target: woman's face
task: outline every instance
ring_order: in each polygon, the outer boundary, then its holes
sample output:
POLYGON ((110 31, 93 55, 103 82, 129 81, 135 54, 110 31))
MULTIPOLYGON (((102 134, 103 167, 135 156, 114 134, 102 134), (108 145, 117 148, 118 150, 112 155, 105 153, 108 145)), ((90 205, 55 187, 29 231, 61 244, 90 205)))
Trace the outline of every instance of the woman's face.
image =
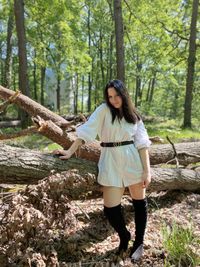
POLYGON ((122 106, 122 99, 121 97, 117 92, 114 87, 109 87, 111 88, 108 88, 107 92, 109 101, 111 105, 115 108, 120 109, 122 106))

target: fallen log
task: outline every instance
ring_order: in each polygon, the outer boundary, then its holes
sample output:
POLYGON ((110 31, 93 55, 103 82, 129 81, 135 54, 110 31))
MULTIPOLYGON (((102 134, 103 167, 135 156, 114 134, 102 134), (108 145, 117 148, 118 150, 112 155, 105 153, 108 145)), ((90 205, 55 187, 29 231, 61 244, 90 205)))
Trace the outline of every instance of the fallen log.
MULTIPOLYGON (((60 144, 64 149, 68 149, 73 142, 76 138, 76 134, 73 132, 68 132, 64 131, 58 126, 51 121, 44 121, 33 128, 35 133, 37 132, 50 139, 54 142, 60 144)), ((196 163, 200 162, 200 142, 187 142, 185 143, 178 143, 174 145, 177 153, 177 157, 180 165, 186 166, 192 163, 196 163)), ((150 157, 151 165, 166 164, 164 163, 170 162, 170 164, 175 164, 173 147, 169 144, 161 144, 157 145, 152 145, 150 148, 150 157)), ((98 162, 100 154, 100 141, 96 141, 89 145, 85 145, 81 146, 81 147, 77 153, 77 157, 91 161, 98 162)), ((8 136, 0 134, 0 140, 16 137, 18 135, 16 134, 8 136)), ((19 136, 26 134, 26 130, 24 133, 20 133, 19 136)), ((27 134, 32 132, 28 129, 27 134)))
MULTIPOLYGON (((180 165, 186 166, 192 163, 195 163, 200 162, 200 142, 188 142, 184 143, 180 143, 174 144, 177 153, 177 157, 180 165)), ((158 145, 152 145, 150 149, 150 157, 151 165, 155 165, 170 162, 170 165, 171 164, 175 163, 175 159, 174 162, 172 161, 174 157, 174 152, 173 147, 169 144, 160 144, 158 145)))
MULTIPOLYGON (((36 184, 41 179, 47 177, 53 173, 59 173, 70 170, 75 169, 79 171, 81 175, 89 173, 94 175, 96 177, 97 173, 97 166, 95 162, 90 161, 78 158, 72 158, 66 161, 61 160, 51 154, 43 153, 36 151, 3 145, 1 145, 0 148, 1 152, 0 157, 0 183, 23 184, 36 184)), ((195 191, 200 190, 200 171, 186 169, 168 168, 152 168, 152 182, 149 188, 149 192, 153 191, 181 189, 182 190, 195 191)), ((95 177, 92 183, 90 185, 92 190, 94 185, 96 188, 96 178, 95 177)))
POLYGON ((34 184, 39 180, 50 175, 51 173, 56 172, 60 172, 72 169, 77 169, 83 173, 88 172, 95 173, 97 168, 95 163, 85 160, 78 159, 74 157, 66 161, 61 160, 49 153, 42 153, 38 151, 15 147, 10 146, 1 144, 0 147, 0 183, 4 183, 11 184, 9 183, 20 184, 34 184))
POLYGON ((14 120, 10 121, 0 121, 0 128, 4 128, 15 127, 21 127, 21 121, 19 120, 14 120))
POLYGON ((2 86, 0 86, 0 98, 6 100, 12 99, 10 101, 10 103, 14 103, 19 106, 19 108, 23 109, 24 110, 31 116, 37 116, 37 115, 41 116, 44 120, 50 120, 61 127, 66 128, 70 123, 66 120, 65 119, 46 108, 30 98, 20 93, 14 99, 13 95, 14 97, 16 94, 16 92, 12 90, 6 88, 2 86))

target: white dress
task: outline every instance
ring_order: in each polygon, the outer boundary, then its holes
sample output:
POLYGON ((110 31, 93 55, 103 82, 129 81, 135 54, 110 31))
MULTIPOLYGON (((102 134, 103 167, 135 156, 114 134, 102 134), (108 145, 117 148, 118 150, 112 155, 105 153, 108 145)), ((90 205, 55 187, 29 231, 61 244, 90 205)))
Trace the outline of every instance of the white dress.
POLYGON ((143 170, 142 164, 138 150, 145 147, 149 147, 151 143, 143 123, 141 120, 134 124, 126 122, 124 118, 119 122, 117 117, 112 125, 112 116, 109 107, 104 102, 92 113, 88 121, 76 128, 77 135, 87 143, 93 142, 96 138, 98 136, 101 142, 117 142, 134 140, 134 144, 115 147, 101 147, 101 153, 98 165, 99 170, 98 177, 98 183, 105 186, 125 187, 141 182, 141 177, 143 170))

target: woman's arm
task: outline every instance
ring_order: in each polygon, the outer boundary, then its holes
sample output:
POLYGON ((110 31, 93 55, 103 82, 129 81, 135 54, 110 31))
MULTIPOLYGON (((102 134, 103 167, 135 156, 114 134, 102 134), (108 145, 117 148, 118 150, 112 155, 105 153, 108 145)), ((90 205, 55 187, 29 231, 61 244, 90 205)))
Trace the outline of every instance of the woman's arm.
POLYGON ((151 181, 150 165, 149 154, 148 148, 142 148, 138 150, 139 152, 143 167, 143 172, 142 176, 143 184, 143 188, 147 188, 151 181))
POLYGON ((54 150, 53 153, 55 155, 60 155, 59 158, 62 159, 69 159, 77 150, 84 142, 82 139, 78 138, 73 142, 73 143, 69 149, 67 150, 57 149, 59 150, 54 150))

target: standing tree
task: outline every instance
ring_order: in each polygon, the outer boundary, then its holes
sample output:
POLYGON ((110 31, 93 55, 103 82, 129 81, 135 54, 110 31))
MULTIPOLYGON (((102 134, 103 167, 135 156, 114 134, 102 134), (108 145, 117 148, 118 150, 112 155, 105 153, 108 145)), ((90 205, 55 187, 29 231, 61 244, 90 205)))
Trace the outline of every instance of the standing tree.
POLYGON ((116 52, 117 70, 117 78, 123 81, 125 81, 125 76, 124 57, 124 35, 123 24, 122 11, 121 0, 114 0, 114 15, 115 27, 116 45, 116 52))
POLYGON ((189 51, 188 62, 187 76, 186 85, 185 105, 184 106, 184 122, 183 127, 186 128, 186 127, 191 128, 191 116, 192 102, 192 98, 194 79, 195 66, 196 54, 196 38, 197 26, 198 8, 199 4, 199 0, 193 0, 192 15, 190 29, 189 51))
MULTIPOLYGON (((90 57, 91 54, 91 24, 90 26, 91 22, 91 15, 90 4, 88 4, 88 15, 87 22, 88 38, 88 51, 90 57)), ((87 105, 88 103, 87 111, 90 112, 91 110, 91 95, 92 87, 91 72, 89 72, 88 75, 88 98, 87 105)))
POLYGON ((12 42, 13 24, 13 17, 14 19, 13 10, 13 5, 9 5, 10 7, 8 20, 7 29, 6 52, 5 69, 3 82, 3 86, 10 88, 11 88, 11 80, 12 74, 11 76, 12 64, 12 42))
MULTIPOLYGON (((18 46, 19 66, 19 87, 23 94, 27 96, 31 95, 30 94, 28 76, 27 60, 26 49, 26 38, 25 34, 24 15, 24 1, 22 0, 15 0, 14 3, 14 9, 16 24, 16 28, 18 40, 18 46)), ((23 111, 22 110, 21 115, 22 128, 25 128, 28 124, 28 114, 23 111)))

